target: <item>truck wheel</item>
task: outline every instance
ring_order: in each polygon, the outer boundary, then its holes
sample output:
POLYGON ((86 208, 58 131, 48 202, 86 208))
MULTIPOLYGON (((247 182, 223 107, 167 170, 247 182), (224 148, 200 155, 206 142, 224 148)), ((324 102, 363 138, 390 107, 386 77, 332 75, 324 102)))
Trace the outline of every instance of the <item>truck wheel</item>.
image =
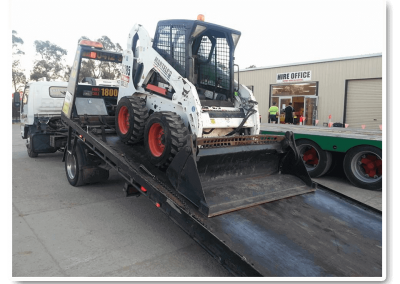
POLYGON ((314 142, 307 139, 300 139, 296 141, 296 145, 300 155, 310 176, 315 178, 324 175, 329 169, 332 163, 332 156, 330 152, 322 150, 319 145, 314 142))
POLYGON ((343 164, 344 171, 348 179, 352 184, 356 186, 364 189, 375 190, 382 190, 382 150, 378 148, 371 146, 359 146, 349 150, 346 154, 344 159, 343 164))
POLYGON ((66 153, 65 164, 65 168, 68 181, 73 186, 77 187, 86 184, 93 183, 102 182, 106 181, 109 177, 109 171, 98 166, 96 159, 93 159, 90 154, 90 149, 86 147, 82 141, 78 140, 76 148, 74 154, 66 153))
POLYGON ((122 142, 128 144, 134 144, 139 142, 143 139, 143 135, 146 121, 148 117, 148 109, 145 100, 136 96, 131 97, 125 97, 121 99, 118 103, 116 110, 115 117, 115 121, 116 131, 122 142))
POLYGON ((82 171, 82 167, 86 164, 85 161, 86 161, 83 146, 78 140, 78 142, 75 149, 75 153, 71 153, 71 155, 67 150, 65 160, 65 165, 66 175, 68 180, 71 185, 77 187, 82 185, 85 183, 83 177, 82 171))
POLYGON ((31 158, 33 158, 38 157, 38 153, 33 151, 32 140, 30 134, 27 139, 26 145, 27 149, 28 156, 31 158))
POLYGON ((186 143, 185 137, 189 133, 180 116, 172 112, 154 112, 149 118, 146 124, 144 138, 146 152, 152 164, 161 168, 167 168, 175 156, 186 143))

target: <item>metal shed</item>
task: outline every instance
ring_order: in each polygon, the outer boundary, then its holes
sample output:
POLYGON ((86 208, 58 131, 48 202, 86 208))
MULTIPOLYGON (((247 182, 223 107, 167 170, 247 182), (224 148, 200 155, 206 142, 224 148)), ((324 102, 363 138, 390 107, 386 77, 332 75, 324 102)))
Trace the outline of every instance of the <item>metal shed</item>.
MULTIPOLYGON (((268 109, 275 101, 280 110, 279 123, 284 123, 284 114, 283 109, 291 102, 295 111, 295 125, 301 122, 300 116, 306 119, 302 124, 323 126, 324 123, 337 122, 350 125, 350 127, 359 128, 364 124, 366 129, 377 130, 382 123, 382 53, 373 54, 313 61, 266 67, 244 69, 240 70, 240 83, 245 85, 252 89, 259 103, 259 109, 262 116, 262 121, 266 122, 268 118, 268 109)), ((238 77, 236 71, 235 75, 236 81, 238 77)))

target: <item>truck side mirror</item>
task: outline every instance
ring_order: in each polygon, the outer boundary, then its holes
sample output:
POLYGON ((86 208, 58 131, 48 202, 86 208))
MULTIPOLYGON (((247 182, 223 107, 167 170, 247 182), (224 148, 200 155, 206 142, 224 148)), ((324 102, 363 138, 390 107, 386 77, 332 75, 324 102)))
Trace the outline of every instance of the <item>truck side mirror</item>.
POLYGON ((15 92, 14 95, 14 106, 16 107, 20 107, 20 94, 19 92, 15 92))

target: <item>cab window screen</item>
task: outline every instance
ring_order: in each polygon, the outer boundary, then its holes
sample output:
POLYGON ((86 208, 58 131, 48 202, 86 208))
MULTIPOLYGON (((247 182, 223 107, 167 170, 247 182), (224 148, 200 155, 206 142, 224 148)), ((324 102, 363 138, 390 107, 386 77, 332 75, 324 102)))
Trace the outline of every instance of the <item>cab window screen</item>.
POLYGON ((157 31, 157 33, 154 40, 153 47, 178 73, 184 77, 186 77, 185 72, 186 45, 185 31, 185 27, 182 25, 159 25, 157 31))
POLYGON ((67 87, 50 87, 49 89, 49 93, 50 97, 55 98, 64 98, 67 90, 67 87))

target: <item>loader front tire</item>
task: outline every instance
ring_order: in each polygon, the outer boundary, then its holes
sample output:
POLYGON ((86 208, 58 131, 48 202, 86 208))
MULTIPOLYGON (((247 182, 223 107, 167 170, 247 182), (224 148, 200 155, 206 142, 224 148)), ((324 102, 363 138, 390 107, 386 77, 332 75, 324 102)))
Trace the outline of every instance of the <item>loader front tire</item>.
POLYGON ((184 124, 180 116, 172 112, 154 112, 149 118, 146 123, 144 137, 144 142, 147 156, 148 156, 152 164, 160 168, 167 168, 175 156, 184 145, 186 141, 185 138, 188 133, 188 130, 184 124))
POLYGON ((136 96, 131 97, 124 97, 120 99, 117 106, 115 116, 115 121, 116 131, 122 142, 126 144, 135 144, 143 140, 143 135, 146 121, 149 113, 145 100, 136 96))

